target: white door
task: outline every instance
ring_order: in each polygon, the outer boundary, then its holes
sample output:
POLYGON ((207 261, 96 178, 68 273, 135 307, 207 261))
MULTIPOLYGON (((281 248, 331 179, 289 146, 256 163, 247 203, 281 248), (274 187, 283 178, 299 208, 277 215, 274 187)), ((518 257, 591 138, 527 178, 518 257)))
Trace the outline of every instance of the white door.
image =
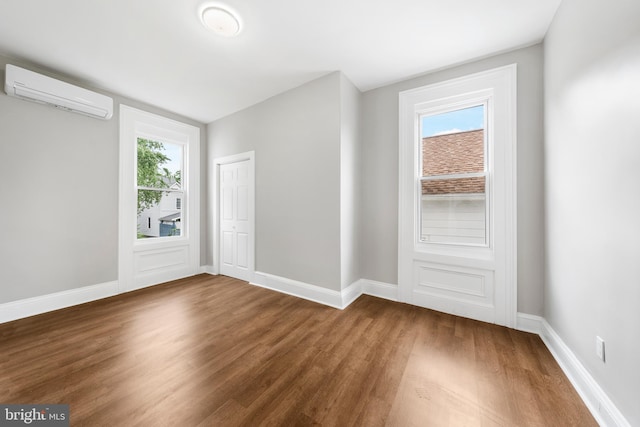
POLYGON ((246 160, 233 163, 220 165, 219 172, 219 228, 220 232, 219 251, 220 273, 229 276, 249 281, 251 280, 250 257, 251 244, 250 209, 250 160, 246 160))
POLYGON ((399 267, 399 297, 401 301, 465 317, 514 327, 516 317, 516 284, 515 121, 515 66, 510 66, 400 93, 400 146, 399 267))

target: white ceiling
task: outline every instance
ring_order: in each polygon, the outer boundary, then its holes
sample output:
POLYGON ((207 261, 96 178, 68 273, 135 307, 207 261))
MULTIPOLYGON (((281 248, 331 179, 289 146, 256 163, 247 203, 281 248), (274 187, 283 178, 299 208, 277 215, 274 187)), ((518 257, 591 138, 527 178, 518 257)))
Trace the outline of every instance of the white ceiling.
POLYGON ((89 83, 207 123, 333 71, 341 70, 360 90, 364 91, 419 74, 541 41, 561 0, 319 0, 223 0, 242 16, 244 30, 237 38, 222 38, 202 27, 197 11, 206 1, 196 0, 3 0, 0 18, 0 52, 83 80, 89 83))

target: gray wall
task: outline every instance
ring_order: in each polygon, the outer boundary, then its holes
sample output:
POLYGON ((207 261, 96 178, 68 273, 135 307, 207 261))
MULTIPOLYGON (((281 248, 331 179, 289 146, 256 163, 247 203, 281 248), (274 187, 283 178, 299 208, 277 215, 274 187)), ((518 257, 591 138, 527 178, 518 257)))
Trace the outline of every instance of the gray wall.
POLYGON ((542 77, 543 61, 543 50, 541 44, 404 81, 363 93, 363 129, 362 166, 363 198, 361 269, 364 278, 393 284, 397 283, 398 265, 397 260, 398 246, 398 93, 402 91, 514 63, 518 63, 518 113, 518 174, 518 311, 541 316, 543 309, 543 190, 543 81, 542 77))
MULTIPOLYGON (((208 125, 209 175, 208 180, 212 183, 213 159, 254 150, 256 166, 256 270, 263 272, 336 290, 341 290, 340 189, 340 143, 341 133, 340 110, 340 94, 341 74, 335 72, 269 99, 261 103, 214 122, 208 125)), ((210 236, 207 263, 214 266, 210 236)), ((209 206, 215 198, 211 191, 209 206)))
MULTIPOLYGON (((117 280, 118 238, 118 175, 119 113, 117 104, 122 103, 201 127, 202 142, 206 140, 204 125, 152 107, 102 91, 98 91, 113 97, 116 108, 112 120, 103 121, 10 97, 0 90, 0 157, 2 164, 0 171, 0 222, 2 229, 0 240, 0 303, 8 302, 117 280)), ((17 65, 89 88, 88 85, 39 69, 36 65, 0 56, 0 79, 4 83, 4 67, 6 63, 17 65)), ((202 143, 204 170, 206 149, 202 143)), ((202 221, 201 228, 206 231, 206 222, 202 221)), ((206 184, 201 192, 206 195, 206 184)))
POLYGON ((640 93, 640 2, 633 0, 606 2, 595 0, 564 0, 552 24, 545 42, 545 137, 546 257, 545 318, 624 414, 631 425, 640 425, 640 281, 640 93), (606 342, 606 363, 601 362, 595 355, 595 338, 598 334, 606 342))
POLYGON ((361 147, 362 143, 361 130, 361 92, 351 83, 347 77, 341 74, 340 90, 341 102, 340 112, 341 126, 341 216, 341 287, 345 288, 362 278, 360 268, 361 235, 360 230, 362 184, 361 179, 361 147))

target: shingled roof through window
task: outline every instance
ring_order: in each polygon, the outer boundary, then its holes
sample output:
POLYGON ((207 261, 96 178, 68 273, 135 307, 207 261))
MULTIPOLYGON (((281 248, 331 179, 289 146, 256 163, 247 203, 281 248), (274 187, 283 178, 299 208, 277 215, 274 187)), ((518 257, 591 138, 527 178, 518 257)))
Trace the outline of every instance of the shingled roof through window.
MULTIPOLYGON (((430 176, 484 172, 484 129, 439 135, 423 138, 422 143, 423 169, 423 176, 430 176)), ((422 195, 467 194, 485 193, 485 177, 473 177, 469 178, 422 181, 422 195)))

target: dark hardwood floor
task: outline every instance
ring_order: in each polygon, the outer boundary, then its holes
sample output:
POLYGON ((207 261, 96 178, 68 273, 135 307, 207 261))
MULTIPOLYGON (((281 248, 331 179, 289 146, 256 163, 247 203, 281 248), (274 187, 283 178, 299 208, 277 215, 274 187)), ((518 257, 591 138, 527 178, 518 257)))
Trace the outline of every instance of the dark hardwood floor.
POLYGON ((70 403, 71 426, 254 426, 259 425, 390 426, 593 426, 597 424, 540 339, 535 335, 364 295, 343 311, 260 288, 227 277, 202 275, 99 301, 0 325, 0 403, 70 403))

